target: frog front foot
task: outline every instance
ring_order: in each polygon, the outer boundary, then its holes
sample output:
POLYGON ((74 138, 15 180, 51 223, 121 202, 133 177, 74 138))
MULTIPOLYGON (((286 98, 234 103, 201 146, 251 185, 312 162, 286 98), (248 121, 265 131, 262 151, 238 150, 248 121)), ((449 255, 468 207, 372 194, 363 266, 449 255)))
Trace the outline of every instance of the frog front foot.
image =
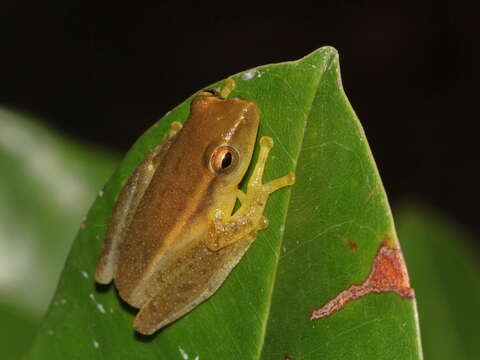
POLYGON ((264 135, 260 140, 260 151, 258 159, 251 177, 247 186, 247 192, 245 193, 239 189, 237 192, 237 197, 241 205, 239 209, 233 214, 227 214, 221 210, 215 211, 214 217, 210 225, 205 241, 207 248, 213 251, 217 251, 247 237, 251 236, 256 237, 256 233, 260 230, 268 227, 268 221, 263 215, 268 198, 270 194, 283 187, 289 186, 295 184, 295 174, 291 172, 284 176, 273 180, 265 184, 262 183, 263 175, 268 156, 270 151, 273 146, 273 138, 264 135))

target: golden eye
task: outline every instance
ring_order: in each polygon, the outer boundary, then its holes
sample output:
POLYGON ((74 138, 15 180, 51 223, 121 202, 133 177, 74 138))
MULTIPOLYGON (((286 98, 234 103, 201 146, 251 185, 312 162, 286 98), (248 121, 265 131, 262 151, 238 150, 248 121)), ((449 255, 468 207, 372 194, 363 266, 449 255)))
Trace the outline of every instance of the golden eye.
POLYGON ((227 173, 233 170, 237 166, 239 158, 238 152, 234 147, 223 145, 216 148, 211 155, 209 163, 211 171, 217 174, 227 173))

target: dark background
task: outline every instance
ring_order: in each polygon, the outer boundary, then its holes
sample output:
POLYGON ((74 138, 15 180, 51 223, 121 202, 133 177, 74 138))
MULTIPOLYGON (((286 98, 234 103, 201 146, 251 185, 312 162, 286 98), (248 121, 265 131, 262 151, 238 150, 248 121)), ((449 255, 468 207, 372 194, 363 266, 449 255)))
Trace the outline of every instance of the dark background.
POLYGON ((339 51, 345 90, 364 127, 388 193, 394 206, 408 197, 425 201, 479 233, 478 210, 479 125, 478 111, 474 112, 472 104, 477 95, 473 83, 473 44, 478 42, 478 32, 474 32, 472 16, 476 10, 462 1, 411 2, 401 1, 340 1, 303 3, 291 2, 287 5, 237 2, 214 4, 200 0, 194 5, 178 1, 175 5, 158 2, 153 8, 130 2, 126 5, 75 1, 44 4, 40 2, 9 2, 0 4, 0 100, 1 104, 35 113, 58 129, 84 142, 95 144, 122 153, 159 117, 197 90, 224 77, 258 65, 297 59, 324 45, 332 45, 339 51))

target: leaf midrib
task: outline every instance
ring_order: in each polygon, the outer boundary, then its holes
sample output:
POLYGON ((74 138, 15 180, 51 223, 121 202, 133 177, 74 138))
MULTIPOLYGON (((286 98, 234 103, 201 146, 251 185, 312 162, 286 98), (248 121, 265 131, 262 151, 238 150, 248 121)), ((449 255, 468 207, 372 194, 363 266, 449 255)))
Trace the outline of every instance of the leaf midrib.
MULTIPOLYGON (((274 252, 275 256, 275 260, 271 285, 268 295, 267 308, 264 321, 262 322, 261 337, 258 347, 257 355, 255 359, 259 360, 262 358, 264 347, 268 323, 270 316, 272 301, 277 275, 280 256, 280 250, 284 240, 286 228, 281 235, 281 239, 279 249, 279 251, 274 252)), ((304 139, 312 108, 318 93, 324 75, 329 70, 332 63, 339 54, 332 48, 325 49, 320 49, 330 51, 328 60, 326 60, 326 64, 323 71, 320 75, 316 85, 309 105, 307 109, 304 113, 306 118, 304 122, 304 127, 300 143, 299 150, 294 160, 294 172, 296 173, 299 158, 302 151, 304 139)), ((287 206, 283 220, 283 224, 288 217, 291 201, 292 193, 292 189, 288 194, 287 206)))

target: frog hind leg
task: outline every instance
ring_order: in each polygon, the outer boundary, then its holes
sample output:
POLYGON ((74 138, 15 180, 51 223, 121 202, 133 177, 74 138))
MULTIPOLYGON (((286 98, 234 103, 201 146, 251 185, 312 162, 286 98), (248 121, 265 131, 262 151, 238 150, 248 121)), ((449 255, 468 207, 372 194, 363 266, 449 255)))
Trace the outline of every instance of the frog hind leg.
POLYGON ((116 260, 119 246, 125 236, 125 232, 133 218, 137 207, 144 193, 148 187, 156 169, 170 146, 173 140, 183 126, 180 122, 172 122, 170 130, 165 135, 161 142, 140 164, 123 187, 119 195, 112 213, 105 235, 105 240, 103 246, 96 268, 95 278, 97 283, 104 284, 110 283, 114 277, 116 260))
POLYGON ((202 240, 200 240, 184 253, 177 255, 159 276, 163 280, 157 283, 155 294, 143 305, 137 314, 133 325, 137 332, 145 335, 149 335, 185 315, 216 292, 232 270, 236 266, 255 238, 253 235, 248 235, 229 247, 216 252, 207 250, 202 240))
POLYGON ((260 139, 260 153, 252 175, 248 182, 246 194, 237 190, 237 196, 241 204, 240 208, 232 215, 228 215, 221 211, 216 211, 214 215, 205 240, 206 246, 213 251, 217 251, 234 243, 246 236, 251 235, 255 236, 257 231, 263 229, 268 226, 268 221, 263 214, 269 195, 275 191, 283 187, 295 184, 295 177, 293 172, 264 184, 262 182, 263 175, 269 152, 273 146, 273 140, 269 137, 265 136, 260 139))
POLYGON ((169 289, 173 290, 167 293, 163 292, 154 297, 145 304, 143 305, 135 318, 133 325, 136 331, 145 335, 150 335, 161 328, 176 320, 190 311, 204 300, 202 297, 190 297, 186 298, 174 289, 169 289))

